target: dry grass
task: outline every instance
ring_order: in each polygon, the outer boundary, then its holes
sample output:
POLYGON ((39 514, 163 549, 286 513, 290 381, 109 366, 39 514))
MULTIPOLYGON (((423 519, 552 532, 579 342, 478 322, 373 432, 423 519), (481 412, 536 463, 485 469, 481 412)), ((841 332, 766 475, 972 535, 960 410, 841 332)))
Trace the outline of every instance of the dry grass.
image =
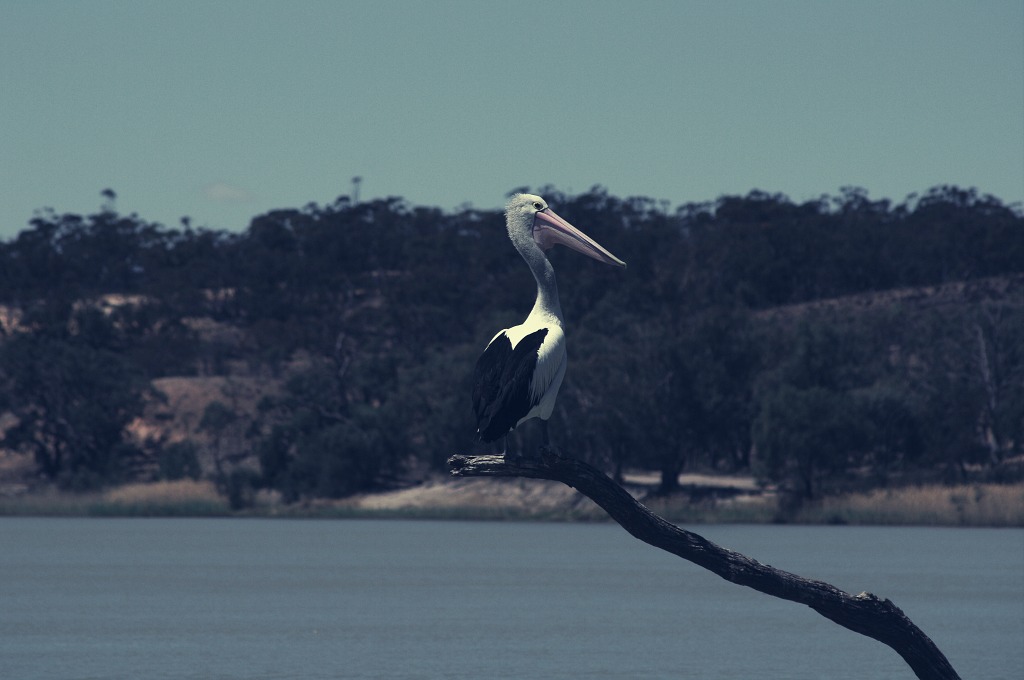
POLYGON ((794 513, 783 513, 774 494, 758 496, 742 496, 737 499, 715 503, 694 503, 684 494, 667 497, 652 497, 643 501, 650 510, 680 525, 703 523, 766 523, 781 522, 803 524, 899 525, 990 527, 1024 527, 1024 483, 1009 485, 987 484, 906 487, 829 497, 805 505, 794 513))
MULTIPOLYGON (((555 495, 541 503, 540 490, 526 483, 503 485, 501 494, 472 495, 479 489, 472 485, 426 485, 418 491, 394 492, 377 497, 286 505, 269 496, 248 510, 234 513, 210 481, 181 480, 126 485, 98 493, 74 494, 56 492, 22 493, 7 497, 0 495, 0 515, 71 516, 225 516, 230 515, 300 517, 388 517, 453 519, 527 519, 551 521, 604 521, 608 516, 591 503, 555 495)), ((747 496, 719 503, 695 503, 685 494, 668 497, 649 497, 643 501, 653 511, 680 525, 703 523, 768 523, 781 521, 808 524, 911 525, 999 527, 1024 527, 1024 483, 1010 485, 978 484, 952 487, 934 486, 908 487, 829 497, 782 517, 774 494, 747 496)))
POLYGON ((112 489, 104 493, 92 508, 92 514, 139 515, 212 515, 227 514, 228 508, 225 499, 220 496, 211 481, 184 480, 130 484, 112 489))
POLYGON ((938 486, 909 487, 824 498, 820 503, 804 508, 794 519, 797 523, 824 523, 924 525, 1014 527, 1024 526, 1024 484, 1005 485, 987 484, 976 484, 950 487, 938 486))
POLYGON ((676 524, 762 524, 774 522, 778 514, 777 499, 774 494, 758 496, 743 496, 736 499, 714 503, 701 502, 696 504, 685 493, 668 497, 653 496, 643 500, 643 504, 653 512, 676 524))
POLYGON ((218 501, 219 497, 212 482, 187 479, 172 481, 163 481, 151 483, 133 483, 114 488, 104 493, 102 497, 103 501, 109 503, 131 505, 153 503, 159 504, 170 503, 210 502, 218 501))
POLYGON ((136 483, 113 488, 103 492, 81 493, 60 492, 53 488, 33 493, 23 493, 0 498, 0 516, 162 516, 166 517, 203 516, 224 516, 230 514, 227 500, 219 495, 211 481, 178 480, 149 483, 136 483))

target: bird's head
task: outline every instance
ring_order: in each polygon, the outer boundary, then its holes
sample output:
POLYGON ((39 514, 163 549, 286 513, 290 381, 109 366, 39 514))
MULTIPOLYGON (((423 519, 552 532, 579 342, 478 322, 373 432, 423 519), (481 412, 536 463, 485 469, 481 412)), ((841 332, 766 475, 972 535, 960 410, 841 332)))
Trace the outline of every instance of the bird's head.
POLYGON ((521 251, 523 246, 532 242, 544 252, 557 244, 561 244, 604 263, 625 267, 625 263, 591 238, 556 214, 542 197, 530 194, 515 194, 506 205, 506 223, 511 240, 521 251))

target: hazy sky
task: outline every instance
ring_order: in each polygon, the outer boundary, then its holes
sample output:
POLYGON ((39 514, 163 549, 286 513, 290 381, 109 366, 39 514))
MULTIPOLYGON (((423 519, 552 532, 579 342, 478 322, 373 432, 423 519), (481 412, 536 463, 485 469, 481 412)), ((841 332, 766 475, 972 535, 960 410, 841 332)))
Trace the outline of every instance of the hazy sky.
POLYGON ((513 2, 384 0, 349 2, 0 0, 0 238, 21 231, 38 208, 84 213, 98 210, 103 188, 115 189, 119 211, 175 227, 186 214, 197 225, 236 230, 269 209, 328 203, 351 190, 350 178, 362 175, 362 198, 401 196, 416 205, 498 207, 511 188, 549 184, 576 193, 600 183, 616 196, 643 195, 680 204, 761 189, 804 201, 852 184, 894 201, 941 183, 976 187, 1009 203, 1024 200, 1024 0, 649 2, 513 2))

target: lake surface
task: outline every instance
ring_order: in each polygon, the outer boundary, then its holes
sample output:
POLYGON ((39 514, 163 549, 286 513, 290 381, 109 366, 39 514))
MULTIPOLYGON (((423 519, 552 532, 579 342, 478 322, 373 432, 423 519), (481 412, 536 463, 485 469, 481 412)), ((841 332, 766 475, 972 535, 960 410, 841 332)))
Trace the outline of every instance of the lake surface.
MULTIPOLYGON (((349 520, 0 518, 0 677, 14 679, 160 678, 547 679, 574 678, 914 678, 908 666, 888 647, 835 625, 807 608, 731 584, 691 564, 633 539, 617 525, 349 520)), ((688 527, 724 546, 788 571, 827 581, 854 594, 866 590, 891 599, 937 643, 963 678, 1024 678, 1024 530, 758 526, 688 527)))

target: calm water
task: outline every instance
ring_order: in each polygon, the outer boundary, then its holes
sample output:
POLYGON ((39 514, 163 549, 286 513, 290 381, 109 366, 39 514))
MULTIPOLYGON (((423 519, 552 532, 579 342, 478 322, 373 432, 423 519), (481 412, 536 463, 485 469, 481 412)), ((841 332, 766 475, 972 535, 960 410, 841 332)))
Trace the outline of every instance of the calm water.
MULTIPOLYGON (((900 657, 883 645, 843 629, 805 608, 732 585, 688 563, 636 541, 615 525, 370 521, 0 518, 0 677, 7 679, 134 678, 510 678, 914 678, 900 657)), ((1024 678, 1024 530, 819 527, 714 526, 693 528, 712 540, 780 568, 828 581, 855 594, 865 589, 893 600, 938 644, 964 678, 1024 678)))

